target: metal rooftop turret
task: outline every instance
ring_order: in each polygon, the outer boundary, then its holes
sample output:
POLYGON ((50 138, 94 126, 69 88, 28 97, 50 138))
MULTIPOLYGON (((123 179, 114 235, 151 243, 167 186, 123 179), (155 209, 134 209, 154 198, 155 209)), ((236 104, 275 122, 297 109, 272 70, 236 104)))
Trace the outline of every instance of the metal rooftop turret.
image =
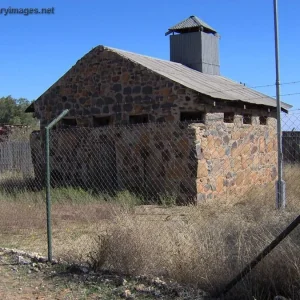
POLYGON ((180 33, 193 32, 202 31, 208 33, 216 34, 218 32, 206 23, 195 16, 190 16, 190 17, 184 20, 168 29, 168 32, 166 32, 166 36, 172 33, 180 33))
POLYGON ((195 16, 191 16, 167 30, 166 36, 170 34, 170 60, 174 62, 180 63, 188 67, 203 73, 214 75, 220 75, 219 50, 219 36, 216 31, 206 23, 195 16))

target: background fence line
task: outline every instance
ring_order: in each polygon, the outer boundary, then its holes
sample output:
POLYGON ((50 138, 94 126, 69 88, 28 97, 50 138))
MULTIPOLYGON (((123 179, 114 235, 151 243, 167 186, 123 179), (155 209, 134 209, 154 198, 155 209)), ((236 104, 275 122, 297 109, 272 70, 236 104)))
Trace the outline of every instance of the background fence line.
POLYGON ((282 132, 283 150, 283 158, 284 162, 289 163, 299 163, 300 161, 300 131, 284 131, 282 132))
POLYGON ((32 162, 30 142, 28 141, 8 141, 0 143, 0 173, 7 172, 5 171, 20 172, 26 176, 33 173, 33 166, 32 162))

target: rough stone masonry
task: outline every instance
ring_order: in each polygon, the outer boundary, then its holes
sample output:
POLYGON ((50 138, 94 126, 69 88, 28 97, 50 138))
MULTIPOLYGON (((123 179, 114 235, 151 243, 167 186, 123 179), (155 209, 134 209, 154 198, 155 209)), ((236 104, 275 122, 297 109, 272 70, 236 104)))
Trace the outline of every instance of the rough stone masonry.
POLYGON ((36 172, 43 167, 44 127, 64 109, 70 109, 68 117, 76 120, 76 127, 66 129, 62 121, 52 133, 53 140, 57 142, 51 151, 53 174, 62 181, 85 186, 96 184, 103 187, 107 186, 116 189, 134 189, 142 186, 145 191, 163 191, 174 192, 181 201, 199 201, 232 195, 239 196, 252 186, 264 184, 276 180, 276 115, 274 110, 258 105, 235 102, 229 103, 200 94, 150 70, 101 46, 92 50, 86 55, 34 103, 35 114, 41 121, 41 133, 32 135, 31 140, 36 172), (201 122, 181 127, 178 123, 183 112, 203 112, 201 122), (147 115, 149 123, 130 127, 130 116, 147 115), (97 117, 110 117, 109 125, 99 128, 94 128, 97 117), (235 113, 233 122, 225 122, 224 113, 235 113), (243 117, 247 114, 251 115, 251 124, 244 124, 243 117), (261 124, 260 117, 267 117, 266 123, 261 124), (84 127, 87 131, 83 134, 84 127))

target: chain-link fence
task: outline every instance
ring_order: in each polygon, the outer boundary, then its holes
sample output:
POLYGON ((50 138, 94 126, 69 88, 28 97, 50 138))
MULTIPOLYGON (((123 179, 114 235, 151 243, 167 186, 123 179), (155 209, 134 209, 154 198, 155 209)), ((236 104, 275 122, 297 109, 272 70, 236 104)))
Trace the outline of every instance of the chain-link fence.
MULTIPOLYGON (((282 116, 283 138, 284 178, 286 182, 287 209, 281 213, 275 210, 277 169, 277 147, 276 120, 271 118, 251 117, 210 116, 195 123, 184 122, 152 123, 123 126, 107 126, 95 128, 81 127, 57 128, 50 131, 51 197, 52 201, 53 256, 88 263, 95 266, 127 273, 148 273, 172 277, 180 281, 199 284, 208 290, 215 286, 221 286, 262 249, 298 214, 300 203, 300 190, 298 182, 300 178, 300 113, 292 112, 282 116)), ((47 250, 45 194, 45 136, 39 132, 33 132, 23 151, 13 152, 22 157, 14 160, 21 166, 27 166, 9 170, 2 165, 6 164, 5 151, 1 151, 0 172, 0 221, 1 225, 0 246, 15 247, 46 254, 47 250)), ((300 279, 299 266, 299 232, 296 232, 284 245, 279 247, 254 277, 271 276, 273 281, 280 279, 280 272, 266 272, 269 267, 278 264, 286 269, 292 265, 293 278, 300 279), (290 263, 280 261, 282 256, 289 258, 290 263)), ((294 289, 299 293, 299 287, 296 283, 294 289)))

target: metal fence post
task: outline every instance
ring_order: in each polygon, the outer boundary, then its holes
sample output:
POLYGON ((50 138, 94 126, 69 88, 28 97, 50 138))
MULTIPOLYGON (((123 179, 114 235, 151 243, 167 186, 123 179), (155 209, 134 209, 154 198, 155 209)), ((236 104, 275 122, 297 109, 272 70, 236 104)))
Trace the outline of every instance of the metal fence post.
POLYGON ((223 297, 239 282, 249 273, 250 273, 253 268, 265 257, 284 239, 300 224, 300 215, 298 215, 298 217, 289 224, 272 242, 254 259, 232 280, 228 283, 220 295, 217 295, 217 297, 223 297))
POLYGON ((52 232, 51 211, 51 175, 50 154, 50 129, 66 115, 69 111, 69 109, 65 110, 47 126, 45 127, 46 133, 45 143, 46 143, 46 176, 46 202, 47 224, 47 233, 48 253, 48 261, 51 262, 52 260, 52 232))
POLYGON ((52 261, 52 234, 51 213, 51 205, 50 184, 50 147, 49 128, 47 127, 45 128, 46 132, 46 182, 46 202, 47 222, 47 232, 48 252, 48 261, 52 261))
POLYGON ((283 180, 283 163, 282 144, 282 140, 281 117, 281 113, 280 90, 280 82, 279 59, 279 49, 278 18, 278 9, 277 0, 273 0, 274 14, 274 18, 275 40, 275 51, 276 73, 276 89, 277 111, 277 129, 278 151, 278 179, 276 183, 276 208, 278 209, 285 208, 286 204, 285 193, 285 183, 283 180))

